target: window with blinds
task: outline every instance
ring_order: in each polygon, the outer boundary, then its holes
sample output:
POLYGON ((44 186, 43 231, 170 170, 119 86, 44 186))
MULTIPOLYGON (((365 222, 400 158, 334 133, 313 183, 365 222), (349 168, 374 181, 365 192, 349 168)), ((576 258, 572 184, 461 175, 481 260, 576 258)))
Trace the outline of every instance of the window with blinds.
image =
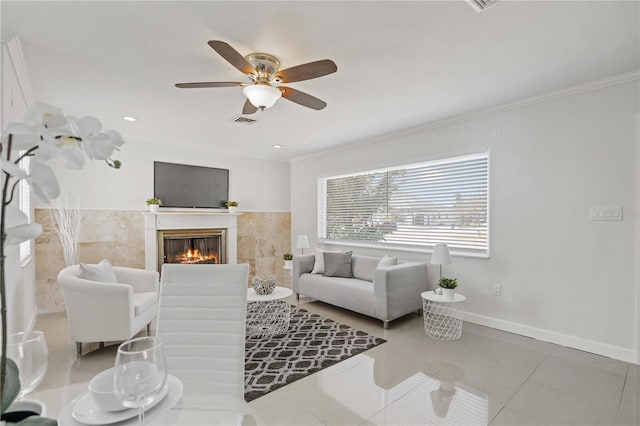
POLYGON ((453 158, 347 175, 319 179, 319 235, 321 239, 339 241, 367 243, 378 243, 386 245, 430 247, 438 243, 444 243, 454 250, 488 256, 489 166, 488 152, 477 155, 453 158))

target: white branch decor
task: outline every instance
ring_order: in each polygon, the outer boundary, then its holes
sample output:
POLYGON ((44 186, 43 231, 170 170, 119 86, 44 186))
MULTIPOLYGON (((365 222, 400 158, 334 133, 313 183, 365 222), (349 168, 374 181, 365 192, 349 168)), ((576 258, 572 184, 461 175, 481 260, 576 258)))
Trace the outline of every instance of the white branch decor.
POLYGON ((78 198, 60 197, 50 202, 52 209, 49 211, 53 225, 62 245, 66 267, 79 263, 79 256, 78 245, 82 219, 79 208, 78 198))

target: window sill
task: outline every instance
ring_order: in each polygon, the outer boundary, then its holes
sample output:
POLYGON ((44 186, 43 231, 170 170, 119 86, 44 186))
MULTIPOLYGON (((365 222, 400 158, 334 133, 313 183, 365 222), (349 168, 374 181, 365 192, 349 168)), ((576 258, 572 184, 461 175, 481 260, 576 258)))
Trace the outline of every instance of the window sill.
MULTIPOLYGON (((357 247, 376 249, 388 251, 397 251, 424 254, 430 254, 433 252, 433 248, 427 247, 422 247, 406 245, 375 243, 357 242, 351 241, 323 239, 318 239, 318 244, 321 244, 334 246, 357 247)), ((472 258, 489 259, 490 257, 489 253, 484 253, 460 250, 449 248, 451 256, 472 258)))

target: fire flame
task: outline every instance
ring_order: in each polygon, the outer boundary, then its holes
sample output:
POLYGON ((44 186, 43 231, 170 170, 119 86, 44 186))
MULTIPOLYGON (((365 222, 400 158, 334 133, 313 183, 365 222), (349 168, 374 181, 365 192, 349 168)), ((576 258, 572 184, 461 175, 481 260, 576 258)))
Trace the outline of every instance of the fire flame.
POLYGON ((208 256, 204 256, 198 249, 189 249, 187 252, 177 257, 178 263, 218 263, 217 257, 213 254, 208 256))

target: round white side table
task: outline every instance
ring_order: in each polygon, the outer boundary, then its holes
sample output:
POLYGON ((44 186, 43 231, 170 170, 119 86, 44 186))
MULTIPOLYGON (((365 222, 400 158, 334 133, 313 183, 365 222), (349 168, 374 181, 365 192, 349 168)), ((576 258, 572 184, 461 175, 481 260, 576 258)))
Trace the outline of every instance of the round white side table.
POLYGON ((247 321, 246 326, 247 336, 254 338, 261 338, 285 333, 288 329, 290 320, 290 304, 286 299, 290 297, 293 293, 291 289, 283 287, 276 286, 271 294, 263 295, 257 294, 253 288, 247 288, 247 321))
POLYGON ((440 340, 455 340, 461 337, 464 314, 464 301, 467 299, 463 295, 456 293, 453 300, 448 299, 441 295, 437 295, 434 291, 428 291, 422 293, 424 321, 425 331, 428 336, 440 340))

